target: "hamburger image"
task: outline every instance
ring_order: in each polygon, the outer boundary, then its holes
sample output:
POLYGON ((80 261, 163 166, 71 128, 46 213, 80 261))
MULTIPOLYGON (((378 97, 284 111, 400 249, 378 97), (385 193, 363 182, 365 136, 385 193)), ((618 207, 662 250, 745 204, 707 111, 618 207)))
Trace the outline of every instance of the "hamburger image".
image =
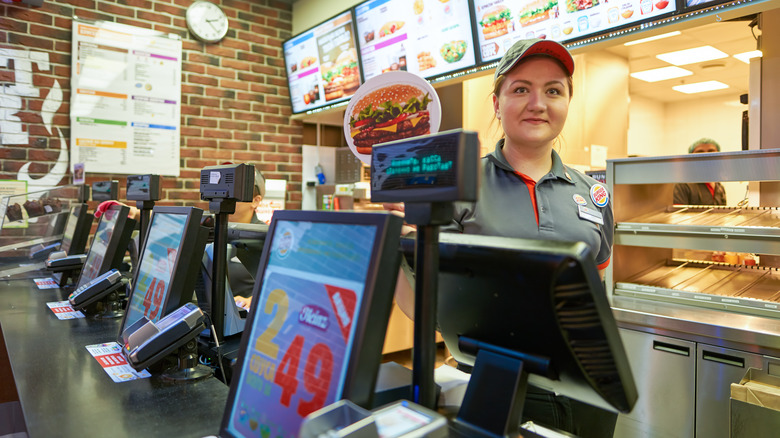
POLYGON ((428 109, 428 105, 432 100, 428 93, 412 85, 404 84, 393 84, 386 87, 380 88, 365 95, 353 108, 349 123, 353 143, 358 153, 363 154, 370 154, 373 145, 390 141, 422 135, 430 133, 430 117, 428 109))
POLYGON ((518 19, 522 27, 523 26, 527 26, 541 22, 550 18, 551 10, 558 5, 558 0, 538 0, 529 3, 520 11, 518 19))
POLYGON ((332 62, 328 62, 322 65, 322 76, 324 83, 324 88, 325 100, 328 101, 340 98, 344 96, 343 87, 343 82, 344 80, 340 73, 340 69, 334 66, 332 62))
POLYGON ((506 34, 511 30, 512 22, 512 16, 510 11, 505 5, 498 5, 484 13, 479 23, 482 27, 482 31, 486 40, 498 37, 506 34))
POLYGON ((342 86, 344 95, 349 95, 354 94, 360 84, 360 77, 357 60, 356 50, 352 48, 339 54, 336 60, 336 65, 339 70, 343 80, 342 86))

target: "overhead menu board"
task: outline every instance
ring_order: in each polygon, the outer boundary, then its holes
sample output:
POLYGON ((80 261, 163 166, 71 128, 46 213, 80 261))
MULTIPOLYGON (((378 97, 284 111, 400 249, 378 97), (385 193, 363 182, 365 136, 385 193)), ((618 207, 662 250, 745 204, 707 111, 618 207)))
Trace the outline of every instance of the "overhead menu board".
POLYGON ((480 59, 482 63, 499 59, 516 40, 528 38, 541 38, 563 41, 583 38, 621 27, 635 25, 639 22, 675 12, 677 3, 673 0, 528 0, 473 0, 480 59))
POLYGON ((315 27, 284 42, 283 47, 293 113, 298 113, 327 106, 348 100, 362 83, 359 70, 353 24, 351 11, 346 11, 315 27))
POLYGON ((355 11, 362 68, 366 80, 385 72, 397 70, 408 71, 425 78, 432 78, 475 66, 476 62, 468 0, 371 0, 355 6, 355 11))
POLYGON ((180 145, 181 54, 183 46, 179 37, 147 29, 108 22, 88 22, 73 19, 73 47, 71 89, 71 163, 84 163, 86 172, 130 174, 149 173, 172 176, 179 176, 180 145))

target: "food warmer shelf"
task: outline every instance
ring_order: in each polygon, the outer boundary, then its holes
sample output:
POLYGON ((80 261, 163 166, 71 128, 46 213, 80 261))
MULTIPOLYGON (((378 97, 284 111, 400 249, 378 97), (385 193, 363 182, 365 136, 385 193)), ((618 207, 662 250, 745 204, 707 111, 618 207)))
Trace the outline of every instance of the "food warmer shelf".
POLYGON ((658 264, 623 282, 616 282, 615 293, 619 295, 650 298, 662 301, 685 304, 693 304, 697 306, 725 310, 737 311, 748 314, 780 318, 780 272, 775 268, 756 266, 732 265, 726 263, 672 259, 658 264))
POLYGON ((703 233, 720 235, 729 234, 756 237, 780 237, 780 210, 776 207, 748 207, 704 206, 689 206, 673 205, 662 211, 652 212, 617 224, 617 230, 622 231, 647 232, 703 233))

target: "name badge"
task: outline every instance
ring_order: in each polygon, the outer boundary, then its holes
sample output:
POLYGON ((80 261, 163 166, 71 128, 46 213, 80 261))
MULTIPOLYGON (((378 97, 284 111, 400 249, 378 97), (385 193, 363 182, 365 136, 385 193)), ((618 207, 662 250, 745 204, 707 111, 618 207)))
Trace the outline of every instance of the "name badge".
POLYGON ((587 207, 583 205, 578 205, 578 212, 580 218, 600 225, 604 225, 603 216, 599 211, 592 210, 587 207))

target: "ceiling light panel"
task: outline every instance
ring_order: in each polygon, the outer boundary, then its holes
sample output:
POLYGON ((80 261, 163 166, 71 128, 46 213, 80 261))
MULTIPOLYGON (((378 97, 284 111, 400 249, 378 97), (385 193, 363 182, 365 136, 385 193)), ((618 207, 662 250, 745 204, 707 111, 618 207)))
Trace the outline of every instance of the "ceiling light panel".
POLYGON ((628 46, 640 44, 661 39, 663 39, 679 35, 682 33, 679 31, 670 32, 658 35, 628 42, 623 45, 628 46))
POLYGON ((676 91, 681 92, 687 94, 691 94, 704 92, 717 90, 729 88, 728 85, 718 81, 706 81, 704 82, 694 83, 675 86, 671 87, 676 91))
POLYGON ((632 73, 629 76, 647 82, 655 82, 692 75, 694 72, 678 67, 671 66, 632 73))
POLYGON ((751 63, 750 62, 750 59, 758 57, 762 57, 762 52, 759 50, 755 50, 753 51, 745 52, 733 55, 734 57, 735 58, 747 64, 751 63))
POLYGON ((729 55, 711 46, 703 46, 700 47, 656 55, 656 58, 677 66, 702 62, 717 59, 727 58, 729 55))

